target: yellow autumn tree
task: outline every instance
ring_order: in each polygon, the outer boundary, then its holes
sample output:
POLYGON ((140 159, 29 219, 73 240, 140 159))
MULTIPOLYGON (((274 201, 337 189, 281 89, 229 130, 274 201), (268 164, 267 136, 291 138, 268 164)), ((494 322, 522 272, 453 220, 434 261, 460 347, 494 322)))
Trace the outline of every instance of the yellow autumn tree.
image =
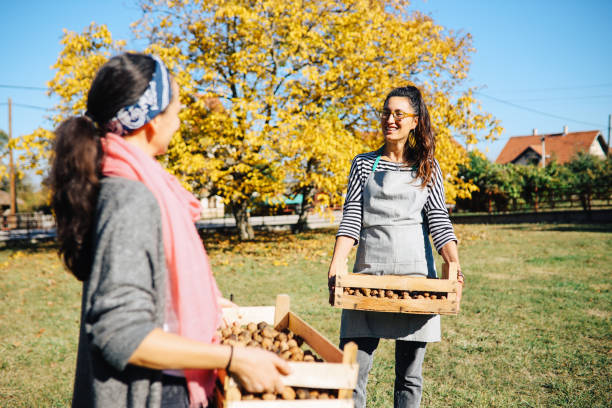
POLYGON ((325 204, 340 202, 351 158, 356 154, 381 145, 382 138, 361 138, 379 130, 376 115, 386 93, 396 86, 415 84, 425 92, 438 142, 437 157, 444 173, 448 201, 467 196, 475 187, 457 177, 457 165, 466 161, 466 153, 451 135, 460 135, 467 143, 474 143, 477 131, 489 137, 500 131, 497 122, 488 114, 481 112, 470 90, 462 90, 463 81, 468 75, 471 37, 450 32, 419 13, 407 13, 408 2, 400 0, 299 1, 263 0, 160 1, 150 0, 143 5, 144 17, 136 25, 140 34, 151 41, 152 49, 163 54, 167 48, 182 62, 190 78, 184 85, 195 91, 185 113, 186 123, 168 155, 170 167, 191 184, 204 186, 223 197, 235 216, 242 238, 249 238, 248 211, 256 202, 285 193, 302 193, 307 209, 317 191, 325 194, 325 204), (208 102, 217 100, 219 109, 211 109, 208 102))
MULTIPOLYGON (((289 3, 278 0, 143 0, 143 18, 132 25, 138 35, 149 40, 148 51, 159 55, 167 64, 179 84, 185 109, 181 112, 182 126, 162 162, 190 188, 222 196, 235 217, 241 239, 253 238, 248 213, 256 204, 274 199, 283 194, 303 194, 306 210, 313 204, 314 193, 319 191, 322 204, 339 204, 345 187, 351 158, 356 154, 379 146, 382 142, 376 113, 381 107, 385 95, 395 87, 414 83, 423 90, 437 138, 437 157, 444 173, 448 201, 467 196, 476 187, 457 177, 457 166, 467 160, 466 153, 452 136, 473 144, 477 132, 489 138, 500 130, 496 120, 481 110, 471 90, 464 87, 472 51, 470 36, 450 32, 419 13, 408 13, 408 2, 403 0, 298 1, 289 3)), ((55 122, 70 114, 83 112, 85 105, 85 93, 96 70, 113 53, 122 49, 125 43, 113 41, 106 27, 93 24, 80 34, 66 32, 62 40, 64 48, 55 65, 55 77, 49 84, 51 93, 61 98, 55 122)), ((27 147, 44 151, 51 134, 42 129, 30 136, 27 147)))
MULTIPOLYGON (((125 45, 125 40, 114 41, 110 32, 106 26, 92 23, 80 33, 64 30, 60 43, 64 46, 56 62, 52 67, 56 75, 46 84, 49 88, 48 94, 59 98, 58 104, 54 107, 51 119, 53 128, 70 116, 85 114, 87 93, 97 70, 107 61, 110 56, 121 51, 125 45)), ((51 130, 44 128, 38 128, 32 133, 12 140, 13 147, 23 153, 18 156, 18 165, 22 170, 35 169, 40 175, 51 154, 51 148, 54 135, 51 130)))

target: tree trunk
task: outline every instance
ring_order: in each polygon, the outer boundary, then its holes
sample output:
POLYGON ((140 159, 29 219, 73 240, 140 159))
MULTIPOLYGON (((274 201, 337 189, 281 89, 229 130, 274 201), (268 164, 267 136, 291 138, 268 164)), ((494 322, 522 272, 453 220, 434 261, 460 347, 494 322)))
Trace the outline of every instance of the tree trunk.
POLYGON ((551 192, 549 198, 549 202, 552 209, 555 209, 555 202, 556 198, 555 194, 551 192))
POLYGON ((297 223, 291 228, 294 233, 299 233, 308 230, 307 218, 309 210, 313 207, 312 202, 313 188, 305 188, 300 191, 303 198, 302 203, 300 206, 300 210, 298 214, 299 215, 297 223))
POLYGON ((305 205, 302 205, 302 207, 299 213, 299 215, 297 223, 292 227, 293 233, 300 233, 305 231, 308 229, 307 218, 307 213, 304 209, 305 205))
POLYGON ((592 193, 588 193, 587 196, 586 200, 587 206, 587 211, 589 211, 590 212, 592 208, 592 193))
POLYGON ((244 202, 234 204, 232 207, 232 212, 234 216, 236 222, 236 226, 238 233, 239 239, 242 241, 250 240, 254 239, 254 231, 250 223, 250 219, 248 211, 248 201, 242 201, 244 202))
POLYGON ((588 211, 588 206, 587 197, 585 193, 580 193, 579 198, 582 205, 584 211, 588 211))

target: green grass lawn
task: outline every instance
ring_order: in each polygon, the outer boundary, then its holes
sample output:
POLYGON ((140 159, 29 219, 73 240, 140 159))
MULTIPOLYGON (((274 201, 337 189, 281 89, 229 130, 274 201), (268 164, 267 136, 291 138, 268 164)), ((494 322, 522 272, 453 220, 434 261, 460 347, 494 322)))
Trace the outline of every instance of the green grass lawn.
MULTIPOLYGON (((612 225, 519 224, 515 225, 457 225, 456 230, 460 240, 460 253, 466 284, 460 316, 443 318, 443 340, 428 347, 424 369, 425 383, 422 407, 609 407, 612 393, 612 225)), ((63 270, 51 244, 29 249, 17 248, 0 250, 0 407, 68 406, 71 396, 77 341, 80 303, 80 284, 63 270)), ((327 306, 326 273, 334 242, 334 231, 320 231, 296 235, 285 233, 258 235, 256 242, 243 243, 218 235, 204 235, 219 286, 228 297, 231 292, 236 302, 243 305, 272 305, 278 293, 290 293, 293 310, 332 341, 337 343, 340 311, 327 306)), ((393 341, 381 341, 370 377, 368 407, 392 407, 393 361, 393 341)))

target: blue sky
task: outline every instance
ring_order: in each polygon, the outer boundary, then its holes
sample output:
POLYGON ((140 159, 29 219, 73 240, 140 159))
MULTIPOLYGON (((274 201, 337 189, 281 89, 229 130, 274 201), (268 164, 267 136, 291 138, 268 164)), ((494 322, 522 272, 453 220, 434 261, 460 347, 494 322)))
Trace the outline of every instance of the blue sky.
MULTIPOLYGON (((509 136, 530 134, 535 127, 541 133, 560 132, 566 124, 570 131, 598 129, 607 137, 608 116, 612 111, 612 0, 586 0, 582 2, 566 0, 541 0, 537 1, 515 0, 415 0, 409 8, 423 12, 448 29, 472 34, 475 51, 467 85, 479 87, 479 98, 485 111, 493 113, 500 121, 505 130, 497 142, 480 142, 478 146, 492 161, 496 158, 509 136)), ((61 50, 59 42, 63 28, 79 32, 92 22, 107 24, 114 38, 131 40, 129 24, 139 18, 139 11, 133 0, 31 1, 5 2, 2 8, 0 30, 0 53, 3 57, 0 66, 0 129, 8 130, 7 98, 13 99, 13 136, 25 135, 40 126, 48 126, 45 110, 23 106, 52 107, 54 103, 43 91, 8 88, 2 85, 43 87, 54 76, 50 68, 61 50)), ((129 48, 138 49, 138 43, 131 43, 129 48)))

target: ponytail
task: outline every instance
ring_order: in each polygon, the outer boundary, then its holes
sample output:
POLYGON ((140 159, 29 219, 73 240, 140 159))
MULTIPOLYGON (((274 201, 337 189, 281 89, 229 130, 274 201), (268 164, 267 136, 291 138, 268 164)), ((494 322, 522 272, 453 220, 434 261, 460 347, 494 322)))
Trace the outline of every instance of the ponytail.
POLYGON ((103 152, 101 144, 102 129, 108 129, 111 120, 121 108, 132 105, 138 101, 148 87, 156 68, 156 62, 152 57, 142 54, 127 53, 113 57, 100 68, 93 80, 87 96, 87 111, 86 116, 70 118, 60 124, 55 133, 54 156, 48 181, 52 194, 51 204, 55 214, 60 256, 69 270, 81 281, 89 278, 93 252, 92 244, 96 208, 100 185, 103 152))
POLYGON ((57 235, 60 256, 68 269, 81 281, 85 280, 89 277, 92 255, 93 228, 100 183, 101 173, 102 151, 99 131, 93 121, 87 117, 72 117, 61 123, 55 131, 54 156, 48 181, 52 191, 51 205, 55 214, 57 235))

